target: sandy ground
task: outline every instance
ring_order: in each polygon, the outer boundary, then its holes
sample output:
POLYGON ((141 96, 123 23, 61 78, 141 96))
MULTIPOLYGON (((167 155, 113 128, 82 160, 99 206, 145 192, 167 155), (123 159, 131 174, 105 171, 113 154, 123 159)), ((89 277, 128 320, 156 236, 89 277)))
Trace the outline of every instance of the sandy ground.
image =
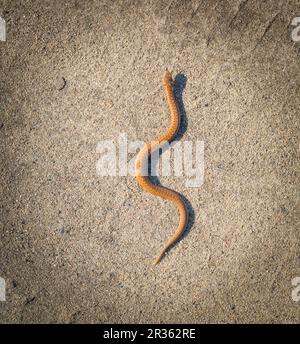
POLYGON ((300 275, 297 202, 299 141, 300 49, 291 39, 291 21, 300 11, 300 2, 295 0, 123 1, 0 1, 0 15, 7 21, 7 42, 0 42, 1 63, 0 68, 1 215, 0 276, 6 280, 6 302, 0 302, 0 322, 5 323, 96 323, 157 323, 187 322, 224 323, 299 323, 299 303, 293 302, 291 279, 300 275), (98 142, 118 139, 120 133, 126 133, 129 139, 150 141, 168 127, 169 115, 161 83, 161 76, 166 66, 178 75, 177 99, 185 121, 181 141, 205 141, 205 172, 203 185, 196 188, 185 187, 186 177, 160 177, 161 183, 182 193, 190 203, 191 220, 188 233, 154 270, 148 270, 152 262, 176 227, 178 220, 176 209, 169 203, 141 191, 132 176, 100 177, 96 172, 98 142))

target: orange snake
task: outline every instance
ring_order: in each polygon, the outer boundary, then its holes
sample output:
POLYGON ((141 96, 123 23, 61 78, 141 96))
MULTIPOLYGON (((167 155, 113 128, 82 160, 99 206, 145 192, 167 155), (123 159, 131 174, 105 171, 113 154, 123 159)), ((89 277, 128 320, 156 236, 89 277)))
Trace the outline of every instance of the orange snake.
POLYGON ((173 202, 177 208, 179 213, 179 224, 174 234, 170 238, 163 248, 162 251, 153 264, 154 266, 159 263, 163 256, 170 246, 174 244, 182 235, 186 227, 188 220, 188 212, 185 204, 180 195, 174 191, 164 187, 153 184, 145 173, 142 172, 143 164, 148 160, 149 156, 154 149, 158 149, 165 142, 171 142, 174 138, 180 126, 180 117, 174 97, 173 92, 173 81, 171 73, 167 70, 166 70, 163 76, 163 80, 162 81, 171 115, 171 123, 167 131, 157 139, 154 142, 146 144, 139 152, 135 161, 135 176, 138 184, 146 191, 154 195, 173 202))

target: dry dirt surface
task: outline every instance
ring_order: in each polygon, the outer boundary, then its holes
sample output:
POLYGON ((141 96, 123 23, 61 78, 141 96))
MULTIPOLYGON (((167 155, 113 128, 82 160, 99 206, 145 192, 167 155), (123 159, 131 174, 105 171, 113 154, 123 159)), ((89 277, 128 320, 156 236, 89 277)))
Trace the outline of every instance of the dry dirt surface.
POLYGON ((300 2, 296 0, 120 1, 22 1, 0 0, 0 15, 6 22, 7 42, 0 42, 0 96, 1 204, 0 277, 6 281, 6 302, 0 302, 0 323, 11 323, 300 323, 299 304, 292 297, 292 279, 300 275, 299 225, 299 182, 300 44, 292 40, 292 19, 300 14, 300 2), (161 176, 160 183, 182 193, 189 202, 190 222, 184 237, 153 270, 150 265, 177 226, 178 220, 176 208, 168 202, 143 192, 131 175, 103 177, 95 172, 100 155, 97 149, 107 139, 117 143, 120 133, 125 133, 130 141, 140 140, 148 142, 166 130, 170 119, 161 81, 166 66, 172 71, 175 78, 176 97, 184 121, 180 136, 180 141, 204 141, 204 183, 198 187, 186 187, 187 176, 161 176))

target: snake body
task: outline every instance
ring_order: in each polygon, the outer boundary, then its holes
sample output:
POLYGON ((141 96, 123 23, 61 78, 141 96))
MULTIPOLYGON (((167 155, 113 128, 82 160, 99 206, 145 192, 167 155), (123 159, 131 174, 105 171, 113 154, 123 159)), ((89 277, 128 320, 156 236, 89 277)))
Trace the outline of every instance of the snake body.
POLYGON ((152 183, 147 175, 142 171, 143 165, 148 160, 149 156, 153 150, 161 147, 164 142, 171 142, 174 138, 180 126, 180 116, 173 93, 173 81, 171 73, 167 70, 166 70, 163 76, 163 80, 162 81, 168 104, 170 110, 171 120, 170 126, 166 132, 153 142, 145 145, 139 152, 135 161, 135 174, 137 182, 141 187, 144 190, 154 195, 170 201, 176 206, 179 214, 179 223, 175 232, 166 243, 161 252, 153 264, 154 266, 159 263, 165 253, 171 245, 172 245, 180 238, 184 231, 188 220, 188 212, 184 201, 178 193, 165 187, 156 185, 152 183))

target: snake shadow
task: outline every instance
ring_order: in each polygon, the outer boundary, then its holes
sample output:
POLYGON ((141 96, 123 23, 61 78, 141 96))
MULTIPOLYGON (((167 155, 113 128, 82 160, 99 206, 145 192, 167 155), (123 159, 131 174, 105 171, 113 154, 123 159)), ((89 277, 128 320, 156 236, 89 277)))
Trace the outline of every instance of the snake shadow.
MULTIPOLYGON (((173 85, 173 89, 174 95, 178 108, 180 115, 180 127, 175 137, 172 142, 180 140, 182 138, 188 127, 188 120, 183 101, 183 92, 186 86, 187 79, 185 75, 180 73, 175 76, 173 85)), ((162 186, 167 189, 169 189, 161 184, 158 178, 154 173, 157 169, 157 165, 159 161, 161 156, 164 152, 168 150, 168 146, 164 146, 159 149, 159 154, 153 158, 149 158, 148 165, 148 176, 152 183, 158 186, 162 186)), ((180 238, 176 243, 170 247, 168 251, 179 242, 185 238, 190 232, 194 224, 195 220, 195 212, 193 207, 189 200, 183 195, 174 190, 171 190, 179 194, 183 200, 187 208, 188 212, 188 222, 184 232, 180 238)))

